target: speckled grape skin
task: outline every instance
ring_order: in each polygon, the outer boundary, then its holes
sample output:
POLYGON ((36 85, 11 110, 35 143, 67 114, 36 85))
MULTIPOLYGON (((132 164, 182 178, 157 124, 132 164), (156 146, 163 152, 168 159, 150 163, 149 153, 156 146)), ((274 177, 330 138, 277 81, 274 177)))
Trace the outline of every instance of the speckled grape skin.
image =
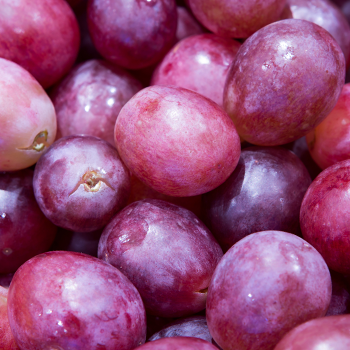
POLYGON ((114 127, 118 114, 125 103, 142 88, 142 84, 124 70, 101 60, 91 60, 75 68, 59 85, 51 96, 57 115, 57 135, 56 139, 69 135, 80 134, 92 135, 103 139, 114 146, 114 127))
POLYGON ((292 18, 306 20, 318 24, 332 35, 338 43, 344 54, 347 65, 348 67, 350 63, 350 26, 345 16, 337 6, 332 1, 324 0, 286 0, 292 13, 292 18))
POLYGON ((76 19, 72 10, 65 0, 32 0, 28 2, 27 0, 0 0, 0 30, 1 34, 0 45, 0 57, 8 59, 17 63, 30 72, 39 82, 45 88, 51 86, 66 74, 72 66, 77 56, 80 38, 79 29, 76 19))
POLYGON ((223 183, 232 172, 238 162, 240 153, 240 141, 234 125, 225 112, 216 104, 210 100, 192 91, 177 87, 151 86, 140 91, 123 107, 117 119, 115 127, 115 140, 118 151, 122 159, 130 170, 146 184, 162 194, 181 197, 198 195, 209 191, 223 183))
POLYGON ((7 301, 8 291, 7 289, 0 286, 0 330, 1 350, 19 350, 19 348, 15 342, 14 338, 12 334, 8 320, 7 309, 7 301))
POLYGON ((174 0, 89 0, 88 7, 88 21, 90 34, 94 44, 102 56, 113 63, 129 69, 137 69, 149 66, 161 59, 174 43, 177 23, 177 15, 176 4, 174 0))
POLYGON ((210 192, 203 195, 203 216, 207 225, 225 252, 238 241, 249 234, 260 231, 269 230, 278 230, 293 233, 300 233, 299 222, 300 207, 305 193, 312 182, 307 170, 301 161, 291 152, 283 148, 251 147, 242 151, 240 160, 235 170, 227 180, 222 185, 210 192))
POLYGON ((222 258, 215 271, 208 290, 207 309, 207 321, 209 330, 216 342, 225 350, 272 350, 285 333, 300 324, 314 318, 321 317, 325 315, 331 299, 331 277, 326 264, 319 253, 308 243, 295 235, 279 231, 264 231, 249 235, 234 245, 222 258))
POLYGON ((130 189, 130 173, 120 159, 116 149, 104 140, 92 136, 74 135, 62 138, 55 142, 36 165, 33 182, 35 197, 42 211, 56 225, 76 232, 90 232, 106 225, 116 212, 126 205, 130 189), (89 191, 84 184, 84 175, 92 171, 96 172, 99 179, 97 191, 89 191))
POLYGON ((185 209, 164 201, 148 199, 133 203, 116 215, 106 227, 99 242, 98 257, 118 268, 128 277, 138 290, 144 302, 147 312, 154 315, 164 317, 181 317, 196 313, 204 309, 207 295, 206 291, 215 268, 222 255, 222 250, 210 232, 197 218, 193 213, 185 209))
POLYGON ((336 163, 350 158, 350 84, 344 84, 339 100, 334 108, 326 118, 325 120, 309 133, 306 137, 307 142, 310 153, 315 162, 323 169, 324 169, 336 163))
POLYGON ((224 37, 241 38, 247 38, 255 32, 266 25, 278 20, 286 4, 286 0, 248 0, 244 1, 236 0, 188 0, 189 6, 201 24, 216 34, 224 37))
POLYGON ((224 93, 224 107, 234 122, 238 132, 243 139, 253 144, 264 146, 271 146, 284 144, 295 140, 305 135, 318 125, 330 112, 334 107, 340 94, 345 78, 345 63, 344 56, 338 44, 327 31, 315 24, 307 21, 292 19, 287 19, 266 26, 247 39, 241 47, 232 64, 227 77, 224 93))
POLYGON ((223 92, 227 74, 230 66, 241 44, 237 41, 226 38, 222 38, 213 34, 202 34, 189 37, 180 42, 169 51, 155 71, 152 78, 151 85, 170 85, 179 86, 196 92, 212 100, 221 106, 223 103, 223 92))
POLYGON ((36 255, 48 251, 55 237, 57 229, 44 215, 40 209, 35 199, 33 189, 33 170, 26 169, 21 171, 0 173, 0 274, 5 274, 14 272, 26 261, 36 255))
POLYGON ((41 132, 46 130, 48 134, 46 142, 47 146, 54 142, 56 134, 56 116, 53 104, 40 84, 24 69, 15 63, 4 59, 0 58, 0 102, 1 106, 0 117, 0 171, 13 171, 23 169, 29 167, 37 162, 43 152, 31 149, 25 150, 31 146, 36 136, 41 132))
POLYGON ((16 273, 9 289, 8 298, 8 315, 11 329, 19 347, 24 350, 53 349, 77 349, 94 350, 98 349, 113 350, 131 350, 145 341, 146 333, 146 321, 145 312, 141 298, 136 289, 120 271, 98 259, 81 253, 65 252, 50 252, 36 256, 21 266, 16 273))
POLYGON ((150 337, 148 341, 153 341, 159 339, 169 337, 193 337, 202 339, 212 343, 212 337, 209 332, 205 316, 193 316, 191 317, 179 319, 175 321, 168 325, 164 328, 150 337))
POLYGON ((149 342, 135 349, 140 350, 217 350, 217 347, 204 340, 196 338, 190 337, 172 337, 168 338, 164 338, 149 342))
POLYGON ((305 323, 297 327, 288 333, 277 345, 274 350, 322 350, 320 349, 329 350, 333 349, 340 350, 346 350, 350 348, 350 315, 342 315, 316 319, 305 323))
POLYGON ((331 269, 344 274, 350 274, 350 235, 349 231, 350 215, 349 195, 350 183, 350 160, 347 160, 337 163, 323 171, 313 182, 306 193, 302 203, 300 214, 300 225, 304 239, 314 246, 321 254, 331 269))

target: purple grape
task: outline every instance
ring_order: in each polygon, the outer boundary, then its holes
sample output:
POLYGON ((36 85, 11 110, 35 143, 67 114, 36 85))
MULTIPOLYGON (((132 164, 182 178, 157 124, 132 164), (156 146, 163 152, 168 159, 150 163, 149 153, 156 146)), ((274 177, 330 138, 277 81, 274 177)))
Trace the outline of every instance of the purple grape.
POLYGON ((104 140, 91 136, 76 135, 62 138, 55 142, 41 158, 36 166, 33 180, 35 196, 42 211, 56 225, 69 230, 80 232, 90 232, 104 227, 117 211, 126 205, 130 189, 130 178, 129 171, 121 161, 115 148, 104 140))

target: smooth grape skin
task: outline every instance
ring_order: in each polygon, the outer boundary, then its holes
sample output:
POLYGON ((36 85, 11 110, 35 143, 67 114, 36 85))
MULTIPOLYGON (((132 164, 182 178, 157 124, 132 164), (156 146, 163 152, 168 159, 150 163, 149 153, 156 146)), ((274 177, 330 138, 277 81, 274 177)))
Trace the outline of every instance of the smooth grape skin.
POLYGON ((188 0, 189 5, 194 14, 201 24, 216 34, 224 37, 241 38, 247 38, 255 32, 268 24, 278 20, 286 4, 286 0, 266 0, 262 1, 254 0, 232 0, 228 1, 224 0, 188 0))
POLYGON ((327 311, 331 298, 331 279, 329 271, 325 262, 319 253, 309 244, 298 236, 280 231, 264 231, 249 235, 234 245, 223 257, 216 268, 209 287, 207 303, 207 321, 209 330, 217 344, 226 350, 272 350, 284 334, 296 326, 311 319, 324 316, 327 311))
POLYGON ((0 41, 0 57, 16 62, 31 73, 39 82, 45 88, 51 86, 66 74, 73 65, 78 53, 80 39, 79 28, 73 12, 65 0, 33 0, 29 1, 25 0, 1 0, 0 13, 0 32, 2 33, 0 41))
POLYGON ((7 310, 7 301, 8 291, 7 289, 0 286, 0 330, 1 350, 19 350, 19 348, 15 342, 14 338, 11 331, 8 319, 7 310))
POLYGON ((289 19, 273 23, 263 28, 246 40, 237 54, 232 64, 227 77, 224 94, 224 105, 225 109, 233 120, 239 134, 244 140, 257 145, 271 146, 284 144, 295 140, 305 135, 318 125, 333 109, 339 97, 345 78, 345 63, 344 56, 339 46, 332 36, 324 29, 313 23, 301 20, 289 19))
POLYGON ((65 252, 49 252, 37 256, 28 261, 18 269, 9 288, 8 299, 8 315, 11 329, 15 339, 20 348, 28 350, 49 349, 75 349, 94 350, 98 349, 113 350, 131 350, 145 341, 146 337, 146 320, 144 307, 139 294, 136 289, 120 271, 100 260, 81 253, 65 252))
POLYGON ((329 32, 336 40, 344 53, 346 63, 348 68, 350 61, 350 26, 345 16, 337 6, 332 2, 328 0, 286 0, 292 13, 292 18, 306 20, 317 24, 329 32))
POLYGON ((312 183, 306 193, 302 203, 300 214, 300 223, 302 232, 304 239, 314 246, 321 254, 327 263, 330 269, 343 274, 350 274, 350 245, 349 234, 350 212, 349 194, 350 188, 350 160, 345 160, 327 168, 312 183))
POLYGON ((221 106, 223 103, 223 92, 227 74, 230 66, 241 44, 237 41, 217 36, 213 34, 203 34, 189 37, 181 41, 170 50, 164 58, 153 74, 151 84, 154 85, 170 85, 179 86, 196 92, 212 100, 221 106))
POLYGON ((143 182, 157 191, 166 195, 183 197, 198 195, 209 191, 223 183, 233 171, 239 159, 240 151, 240 140, 233 123, 224 111, 216 104, 203 96, 191 91, 177 87, 151 86, 140 91, 123 107, 117 119, 115 127, 115 140, 118 151, 122 159, 130 170, 143 182))
POLYGON ((207 341, 211 343, 212 341, 212 337, 209 332, 205 316, 193 316, 191 317, 179 319, 171 323, 161 330, 150 337, 148 341, 152 341, 163 338, 168 337, 185 337, 183 336, 199 338, 207 341))
POLYGON ((167 202, 159 200, 148 199, 130 204, 114 217, 106 227, 99 242, 98 257, 113 265, 125 274, 136 287, 140 293, 148 313, 163 317, 180 317, 193 314, 204 309, 207 295, 207 288, 215 268, 222 256, 222 250, 208 229, 197 218, 192 212, 167 202))
POLYGON ((342 315, 340 316, 335 316, 315 319, 298 326, 288 333, 277 345, 274 350, 318 350, 322 349, 329 350, 333 349, 340 350, 348 350, 350 347, 350 315, 342 315))
POLYGON ((45 149, 54 142, 56 134, 56 116, 53 104, 42 87, 27 71, 15 63, 4 59, 0 58, 0 103, 1 107, 0 116, 0 171, 13 171, 23 169, 35 164, 42 154, 45 149))
POLYGON ((334 108, 326 118, 325 120, 309 133, 306 137, 307 142, 310 153, 315 162, 323 169, 324 169, 336 163, 350 158, 350 84, 344 84, 339 100, 334 108))
POLYGON ((267 230, 278 230, 293 233, 300 233, 299 222, 299 213, 304 194, 311 183, 310 175, 301 161, 291 152, 283 148, 251 147, 242 150, 240 160, 235 170, 222 185, 210 192, 203 195, 203 217, 205 222, 218 241, 224 251, 226 251, 239 240, 251 233, 267 230))
POLYGON ((126 205, 130 190, 130 178, 129 171, 122 162, 115 148, 105 141, 94 136, 75 135, 62 138, 55 142, 36 165, 33 182, 35 197, 42 211, 56 225, 69 230, 80 232, 90 232, 104 227, 118 210, 126 205))
POLYGON ((171 337, 169 338, 164 338, 149 342, 135 349, 140 350, 218 350, 217 347, 202 339, 190 337, 171 337))
POLYGON ((175 0, 90 0, 88 4, 88 21, 91 37, 94 44, 103 57, 115 64, 130 69, 137 69, 149 66, 161 59, 174 43, 177 23, 177 13, 175 0))
POLYGON ((92 60, 86 62, 72 70, 66 78, 59 85, 51 96, 57 115, 57 134, 56 139, 69 135, 80 134, 92 135, 103 139, 114 146, 114 127, 118 114, 125 103, 142 88, 142 84, 124 70, 101 60, 92 60))
POLYGON ((33 171, 29 169, 16 172, 12 172, 0 173, 0 274, 5 274, 14 272, 26 261, 36 255, 48 251, 55 237, 57 229, 44 215, 40 209, 35 199, 33 189, 33 171))

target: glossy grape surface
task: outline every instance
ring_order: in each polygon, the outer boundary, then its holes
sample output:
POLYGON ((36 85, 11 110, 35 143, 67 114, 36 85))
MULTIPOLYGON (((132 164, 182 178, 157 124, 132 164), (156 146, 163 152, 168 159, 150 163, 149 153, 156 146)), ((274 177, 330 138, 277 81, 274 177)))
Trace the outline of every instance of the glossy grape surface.
POLYGON ((295 140, 307 134, 325 118, 335 106, 345 80, 345 63, 344 56, 338 44, 327 31, 315 24, 307 21, 292 19, 289 19, 273 23, 261 29, 246 40, 237 54, 231 66, 227 77, 224 94, 224 107, 234 122, 238 132, 243 139, 253 144, 269 146, 281 145, 295 140))
POLYGON ((207 311, 208 328, 215 341, 225 350, 272 350, 281 338, 290 330, 298 325, 311 319, 324 316, 327 311, 331 298, 331 279, 329 271, 325 262, 319 253, 308 243, 295 235, 279 231, 265 231, 249 235, 234 245, 222 258, 215 271, 208 290, 207 311))
POLYGON ((40 209, 34 197, 33 184, 33 171, 29 169, 16 172, 6 172, 0 173, 0 274, 13 273, 26 261, 36 255, 48 251, 55 237, 57 229, 44 215, 40 209))
POLYGON ((113 265, 125 274, 137 288, 144 302, 147 312, 154 315, 164 317, 179 317, 193 314, 204 309, 207 295, 207 289, 214 270, 222 255, 222 250, 208 229, 197 218, 193 213, 185 209, 164 201, 151 199, 146 199, 131 204, 116 215, 106 227, 101 237, 98 252, 98 257, 113 265))
POLYGON ((130 187, 130 178, 129 171, 122 162, 115 148, 105 141, 94 136, 74 135, 62 138, 55 142, 49 150, 45 153, 36 166, 33 183, 35 196, 40 208, 49 219, 58 226, 77 232, 90 232, 104 227, 118 210, 125 206, 129 195, 130 187))
POLYGON ((307 170, 301 161, 291 152, 282 148, 250 147, 242 150, 240 160, 235 170, 223 184, 214 190, 203 195, 203 219, 220 244, 224 251, 228 250, 232 245, 249 234, 260 231, 269 230, 279 230, 296 234, 300 233, 299 222, 299 213, 304 194, 311 183, 310 177, 307 170))
POLYGON ((0 41, 0 57, 13 61, 17 63, 30 72, 41 85, 46 88, 54 84, 66 74, 73 65, 78 53, 80 37, 78 24, 72 10, 65 0, 33 0, 29 1, 25 0, 0 0, 0 32, 2 33, 0 41))
POLYGON ((145 341, 146 333, 145 312, 141 298, 136 289, 120 271, 98 259, 84 254, 69 252, 49 252, 35 257, 22 265, 15 275, 10 287, 8 297, 8 311, 10 326, 16 341, 20 348, 28 350, 49 349, 77 349, 94 350, 100 348, 107 350, 131 350, 145 341))
POLYGON ((183 197, 198 195, 211 190, 224 182, 234 169, 238 161, 240 153, 240 141, 234 125, 225 112, 216 104, 210 100, 192 91, 177 87, 151 86, 140 91, 123 107, 117 119, 115 127, 115 140, 118 151, 122 159, 129 169, 143 182, 157 191, 167 195, 183 197))
POLYGON ((350 210, 349 201, 350 179, 350 160, 346 160, 341 162, 337 163, 323 171, 312 183, 306 193, 302 203, 300 214, 300 223, 302 232, 304 239, 314 246, 321 254, 331 269, 344 274, 350 274, 350 258, 349 253, 350 247, 349 232, 350 210))
POLYGON ((90 60, 75 68, 70 73, 60 84, 51 96, 56 110, 58 127, 56 139, 69 135, 80 134, 92 135, 103 139, 114 146, 114 127, 118 114, 125 103, 142 88, 142 85, 126 71, 107 62, 100 60, 90 60))
POLYGON ((181 41, 170 50, 164 58, 153 74, 151 84, 154 85, 170 85, 179 86, 197 92, 202 95, 211 99, 222 107, 223 101, 223 92, 227 74, 230 66, 241 44, 237 41, 226 38, 222 38, 213 34, 202 34, 189 37, 181 41))

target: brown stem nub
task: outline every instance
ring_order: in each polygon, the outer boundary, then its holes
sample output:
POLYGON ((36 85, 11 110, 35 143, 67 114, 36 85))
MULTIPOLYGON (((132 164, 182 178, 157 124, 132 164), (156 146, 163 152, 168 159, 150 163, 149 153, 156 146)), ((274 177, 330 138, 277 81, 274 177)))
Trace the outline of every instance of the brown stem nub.
POLYGON ((39 152, 43 151, 45 147, 47 147, 49 146, 47 142, 48 134, 49 133, 45 130, 37 134, 32 144, 28 147, 18 148, 20 150, 33 150, 39 152))

